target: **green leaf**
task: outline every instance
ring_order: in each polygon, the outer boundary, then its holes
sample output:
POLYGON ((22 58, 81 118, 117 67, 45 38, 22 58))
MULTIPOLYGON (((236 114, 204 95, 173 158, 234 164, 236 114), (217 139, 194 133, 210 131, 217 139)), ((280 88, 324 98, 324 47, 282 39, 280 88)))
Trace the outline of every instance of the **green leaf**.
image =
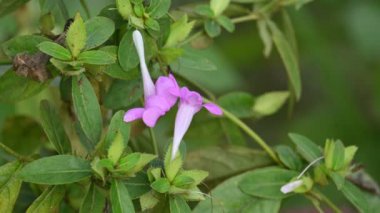
POLYGON ((256 98, 253 108, 252 108, 255 114, 259 116, 267 116, 273 114, 279 110, 285 103, 289 96, 289 92, 285 91, 277 91, 275 92, 269 92, 262 95, 256 98))
MULTIPOLYGON (((125 33, 120 42, 118 52, 118 57, 120 65, 124 70, 125 71, 129 71, 138 66, 139 62, 139 60, 136 49, 133 42, 132 36, 133 30, 130 30, 125 33)), ((146 60, 149 61, 155 53, 157 48, 154 40, 144 33, 142 31, 142 33, 144 40, 144 45, 146 60)))
POLYGON ((118 132, 122 134, 124 142, 124 146, 127 147, 130 135, 131 126, 130 123, 124 123, 123 119, 125 112, 123 111, 117 111, 113 116, 110 122, 107 133, 104 140, 104 146, 107 150, 111 144, 114 140, 118 132))
POLYGON ((173 181, 172 184, 177 187, 182 188, 190 188, 190 187, 195 181, 194 179, 189 176, 181 174, 179 175, 177 175, 173 181))
POLYGON ((215 15, 213 11, 210 7, 209 5, 202 4, 200 5, 199 5, 195 7, 194 12, 198 14, 199 15, 204 16, 210 18, 214 17, 215 15))
POLYGON ((119 12, 122 17, 126 20, 128 20, 128 19, 133 12, 132 6, 130 2, 130 0, 116 0, 116 5, 119 12))
POLYGON ((290 169, 294 170, 299 171, 301 170, 303 165, 301 160, 299 156, 289 147, 284 145, 280 145, 275 148, 279 158, 284 165, 290 169))
POLYGON ((216 37, 216 36, 220 35, 221 31, 221 28, 219 24, 214 20, 206 20, 204 25, 206 33, 212 38, 216 37))
POLYGON ((181 152, 178 152, 174 159, 173 160, 171 155, 172 145, 170 145, 165 155, 164 164, 165 173, 170 182, 173 181, 176 176, 182 167, 183 163, 181 152))
POLYGON ((191 210, 189 206, 183 198, 179 196, 170 196, 169 199, 170 209, 170 213, 191 213, 191 210))
POLYGON ((219 98, 217 102, 221 106, 236 116, 240 118, 248 118, 253 116, 253 113, 252 108, 254 105, 254 99, 252 95, 248 93, 244 92, 233 92, 224 95, 219 98))
POLYGON ((164 46, 165 47, 167 48, 176 46, 181 42, 187 38, 194 26, 195 22, 195 21, 188 22, 188 17, 187 15, 183 15, 180 19, 176 20, 170 27, 170 33, 168 37, 164 46))
POLYGON ((341 190, 345 183, 346 182, 345 177, 338 173, 334 172, 329 172, 328 174, 331 179, 332 179, 336 186, 338 190, 341 190))
POLYGON ((0 76, 0 102, 17 102, 26 99, 35 95, 39 93, 46 88, 47 88, 50 83, 50 81, 42 83, 32 80, 29 78, 22 77, 17 75, 13 70, 9 70, 0 76))
POLYGON ((78 60, 86 64, 99 65, 103 65, 112 64, 116 62, 116 57, 113 55, 107 52, 99 50, 89 50, 91 51, 86 51, 80 54, 78 58, 78 60))
POLYGON ((93 183, 91 183, 86 195, 84 198, 80 208, 80 213, 102 213, 105 207, 106 202, 106 198, 102 192, 101 191, 99 187, 98 187, 93 183))
POLYGON ((258 151, 244 147, 236 146, 227 146, 223 147, 211 147, 195 151, 188 153, 185 162, 185 169, 199 169, 207 171, 210 173, 207 179, 212 180, 229 177, 229 176, 249 170, 266 166, 273 164, 272 160, 262 151, 258 151))
POLYGON ((206 198, 206 200, 202 201, 195 207, 193 211, 194 213, 217 212, 239 212, 278 213, 281 205, 281 200, 271 200, 256 198, 244 193, 239 189, 238 184, 241 180, 255 172, 256 171, 250 171, 231 178, 223 182, 213 189, 210 193, 212 196, 212 198, 206 198))
POLYGON ((260 37, 264 45, 264 50, 263 52, 265 57, 269 57, 270 54, 272 50, 273 44, 272 38, 268 28, 267 21, 261 19, 257 21, 257 25, 260 37))
POLYGON ((330 140, 326 140, 325 148, 324 150, 325 162, 326 168, 335 171, 341 170, 344 166, 345 154, 345 148, 342 142, 338 140, 339 141, 330 140))
MULTIPOLYGON (((186 170, 179 173, 181 174, 177 176, 174 181, 181 176, 184 177, 190 177, 192 180, 191 184, 190 182, 188 188, 193 188, 200 184, 209 174, 207 171, 197 170, 186 170)), ((184 179, 187 179, 189 182, 189 179, 187 178, 182 178, 181 182, 183 183, 184 179)))
POLYGON ((27 210, 26 213, 35 213, 54 212, 59 212, 61 202, 64 196, 65 192, 65 187, 63 186, 51 186, 44 190, 44 191, 32 204, 27 210))
POLYGON ((156 155, 141 153, 132 153, 121 159, 118 168, 120 168, 116 171, 119 171, 123 173, 125 173, 129 176, 133 176, 138 172, 144 168, 147 164, 157 157, 156 155))
POLYGON ((104 43, 111 37, 115 30, 115 26, 114 22, 110 19, 105 17, 96 16, 85 22, 85 24, 87 35, 87 39, 85 48, 86 50, 95 48, 103 44, 104 43))
POLYGON ((160 31, 160 27, 159 22, 151 18, 149 18, 145 20, 145 24, 148 29, 155 31, 160 31))
MULTIPOLYGON (((133 42, 132 35, 133 31, 129 29, 124 35, 120 42, 119 48, 118 51, 118 55, 120 66, 125 70, 123 71, 128 71, 136 67, 139 63, 139 59, 135 46, 133 42)), ((150 51, 151 39, 147 39, 148 37, 143 33, 144 40, 145 54, 146 60, 149 60, 151 55, 150 51)))
POLYGON ((356 146, 349 146, 345 148, 344 153, 344 165, 345 167, 349 167, 358 149, 358 147, 356 146))
POLYGON ((72 94, 74 110, 78 120, 81 128, 86 136, 90 139, 93 145, 97 144, 100 138, 102 130, 102 118, 100 108, 97 97, 93 88, 86 76, 82 74, 82 75, 72 77, 72 94))
POLYGON ((126 186, 132 199, 135 199, 150 191, 151 191, 150 183, 148 178, 146 174, 142 172, 138 172, 140 173, 136 173, 135 177, 131 177, 126 180, 125 183, 126 186))
POLYGON ((75 17, 74 21, 70 26, 67 32, 66 39, 67 46, 68 46, 71 51, 73 57, 76 58, 79 54, 85 47, 87 38, 86 27, 82 18, 78 12, 75 17))
POLYGON ((41 119, 41 123, 44 130, 50 142, 52 143, 59 154, 71 153, 71 144, 67 135, 64 128, 62 119, 60 119, 60 115, 56 109, 47 100, 43 100, 40 104, 41 119))
POLYGON ((39 50, 44 53, 60 60, 67 61, 71 59, 71 52, 62 46, 54 42, 46 41, 41 43, 38 46, 39 50))
MULTIPOLYGON (((116 60, 116 62, 112 64, 104 66, 104 68, 103 72, 113 78, 127 80, 137 79, 140 75, 140 73, 139 69, 136 68, 128 71, 129 72, 124 71, 121 67, 118 60, 116 60)), ((116 46, 106 46, 99 49, 106 52, 107 52, 113 55, 117 58, 118 51, 118 47, 116 46)))
POLYGON ((220 16, 216 19, 218 23, 219 24, 226 30, 231 33, 235 31, 235 26, 233 22, 232 22, 230 18, 227 17, 222 15, 223 16, 220 16))
POLYGON ((58 155, 56 156, 47 157, 39 159, 28 164, 21 170, 19 175, 24 181, 34 183, 40 184, 55 185, 72 183, 77 182, 91 175, 91 169, 90 162, 80 158, 70 155, 58 155))
POLYGON ((306 160, 309 162, 309 163, 322 156, 322 154, 319 146, 318 146, 313 142, 309 139, 304 136, 298 134, 290 133, 289 132, 289 136, 292 141, 296 146, 296 149, 299 154, 306 160))
POLYGON ((133 104, 139 100, 142 97, 143 93, 141 86, 141 81, 139 80, 132 80, 128 81, 122 80, 114 80, 104 99, 104 106, 108 108, 109 109, 118 109, 125 108, 133 104))
POLYGON ((125 147, 124 144, 124 139, 121 133, 119 132, 117 132, 111 145, 109 149, 108 150, 108 159, 110 159, 115 165, 118 162, 123 152, 125 147))
POLYGON ((284 30, 284 33, 290 44, 297 59, 298 59, 298 48, 297 41, 296 37, 295 32, 292 21, 288 13, 285 8, 281 10, 283 26, 284 30))
POLYGON ((210 5, 211 9, 212 9, 216 16, 218 16, 223 13, 228 6, 230 2, 230 0, 211 0, 210 5))
POLYGON ((177 59, 183 54, 184 50, 180 48, 164 48, 160 50, 159 55, 162 60, 166 63, 169 64, 177 59))
POLYGON ((135 212, 133 204, 128 191, 126 187, 121 181, 117 180, 112 180, 110 195, 111 202, 112 208, 112 212, 117 213, 133 213, 135 212))
POLYGON ((178 73, 182 74, 186 70, 207 71, 215 71, 219 68, 213 63, 215 62, 211 61, 206 57, 202 55, 200 50, 190 49, 186 49, 181 56, 178 61, 178 67, 174 67, 173 69, 178 73))
POLYGON ((16 177, 17 173, 18 170, 21 166, 20 162, 16 161, 15 161, 8 163, 1 166, 0 169, 0 212, 9 213, 13 212, 13 209, 19 194, 22 182, 21 180, 16 177))
POLYGON ((164 178, 160 178, 158 179, 151 184, 151 187, 156 191, 160 193, 164 193, 168 192, 170 188, 170 184, 168 179, 164 178))
POLYGON ((272 38, 281 57, 285 66, 291 86, 297 100, 299 100, 301 96, 301 82, 300 71, 297 57, 292 47, 282 32, 278 28, 274 22, 270 21, 268 21, 268 25, 272 32, 272 38))
POLYGON ((151 191, 148 192, 144 194, 140 197, 140 203, 141 209, 143 212, 154 207, 158 204, 159 200, 159 199, 155 197, 155 194, 151 191))
POLYGON ((171 4, 171 0, 152 0, 154 1, 150 1, 150 4, 148 8, 147 7, 147 11, 150 16, 151 17, 155 19, 161 18, 162 16, 166 15, 166 14, 169 10, 171 4))
POLYGON ((18 36, 11 39, 7 41, 2 44, 2 48, 5 54, 10 57, 13 57, 20 53, 24 53, 33 54, 38 52, 39 51, 38 46, 41 42, 48 41, 49 41, 49 39, 45 37, 36 35, 25 35, 23 36, 18 36))
POLYGON ((266 167, 268 168, 258 169, 243 178, 239 184, 239 187, 244 193, 261 198, 274 199, 282 199, 288 196, 281 192, 280 188, 287 183, 293 178, 297 176, 298 172, 288 170, 277 167, 266 167))
POLYGON ((368 202, 365 197, 363 192, 354 185, 348 181, 347 180, 343 186, 342 191, 342 192, 347 199, 362 213, 366 213, 369 212, 369 208, 368 210, 369 205, 368 202))

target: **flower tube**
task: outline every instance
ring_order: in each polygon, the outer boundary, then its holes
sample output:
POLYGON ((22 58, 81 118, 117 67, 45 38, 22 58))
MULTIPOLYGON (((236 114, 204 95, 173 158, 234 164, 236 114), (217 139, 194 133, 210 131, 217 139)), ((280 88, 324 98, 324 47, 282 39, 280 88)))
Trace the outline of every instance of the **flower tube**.
POLYGON ((186 87, 182 87, 178 94, 180 98, 179 108, 176 116, 175 125, 173 143, 171 155, 172 160, 174 159, 178 151, 181 142, 191 123, 193 117, 196 113, 200 111, 202 107, 206 108, 209 112, 215 115, 219 116, 223 114, 222 110, 216 105, 212 103, 208 103, 204 104, 201 96, 198 92, 191 91, 186 87))

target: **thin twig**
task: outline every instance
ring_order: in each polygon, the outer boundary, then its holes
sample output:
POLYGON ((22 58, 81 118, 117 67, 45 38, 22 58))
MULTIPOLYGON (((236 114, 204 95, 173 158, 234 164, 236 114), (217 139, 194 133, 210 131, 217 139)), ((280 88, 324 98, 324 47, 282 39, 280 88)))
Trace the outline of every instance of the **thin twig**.
MULTIPOLYGON (((268 154, 276 163, 281 164, 281 163, 277 156, 270 146, 255 132, 237 117, 227 110, 221 107, 224 116, 238 126, 245 132, 260 146, 265 150, 268 154)), ((209 102, 211 101, 205 98, 204 99, 205 102, 209 102)))
POLYGON ((13 156, 19 160, 24 161, 30 161, 33 160, 28 157, 24 156, 23 156, 19 154, 4 144, 2 143, 0 143, 0 148, 2 149, 9 154, 13 156))

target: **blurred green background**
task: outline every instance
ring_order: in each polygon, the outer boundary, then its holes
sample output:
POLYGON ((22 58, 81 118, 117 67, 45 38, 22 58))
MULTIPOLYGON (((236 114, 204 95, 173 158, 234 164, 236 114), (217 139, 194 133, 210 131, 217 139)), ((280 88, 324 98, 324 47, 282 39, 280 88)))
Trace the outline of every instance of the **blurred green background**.
MULTIPOLYGON (((302 73, 303 92, 301 100, 295 105, 293 115, 288 117, 286 106, 276 115, 257 121, 247 121, 264 139, 274 145, 281 143, 291 144, 287 134, 291 132, 299 133, 308 137, 319 144, 323 144, 326 138, 340 139, 347 145, 355 144, 360 148, 356 160, 364 165, 366 169, 376 180, 380 182, 380 170, 378 164, 380 160, 379 152, 380 148, 380 1, 374 0, 361 1, 355 0, 316 0, 298 10, 288 8, 293 22, 298 42, 299 52, 299 57, 302 73)), ((218 37, 210 48, 203 50, 203 54, 218 66, 218 71, 211 72, 194 70, 188 74, 200 84, 213 91, 218 95, 233 91, 246 91, 256 95, 275 90, 287 90, 287 80, 284 67, 275 50, 268 59, 263 56, 263 46, 259 37, 255 21, 237 25, 236 31, 232 34, 223 32, 222 36, 218 37)), ((37 28, 39 13, 38 0, 33 0, 28 3, 28 11, 18 11, 23 19, 16 19, 11 15, 0 18, 0 44, 18 34, 28 34, 38 32, 37 28)), ((4 127, 3 123, 6 118, 15 113, 33 114, 34 110, 38 108, 38 101, 34 109, 25 109, 21 103, 17 105, 0 103, 0 129, 4 127)), ((91 8, 91 15, 96 15, 102 7, 113 2, 111 0, 87 0, 91 8)), ((71 16, 78 10, 83 11, 78 0, 65 0, 71 16)), ((174 8, 185 3, 195 1, 172 0, 174 8)), ((57 18, 58 25, 63 26, 64 19, 57 18)), ((9 66, 0 66, 0 72, 5 71, 9 66)), ((0 55, 0 62, 6 60, 0 55)))

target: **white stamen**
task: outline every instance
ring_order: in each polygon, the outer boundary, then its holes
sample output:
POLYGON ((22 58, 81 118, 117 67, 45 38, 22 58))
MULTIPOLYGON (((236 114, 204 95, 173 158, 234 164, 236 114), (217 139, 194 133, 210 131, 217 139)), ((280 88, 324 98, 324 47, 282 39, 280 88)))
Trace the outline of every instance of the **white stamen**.
POLYGON ((285 194, 289 193, 295 190, 295 189, 303 184, 303 181, 301 180, 295 180, 297 181, 293 181, 289 183, 288 183, 281 187, 281 192, 285 194))
POLYGON ((144 44, 142 34, 137 30, 136 29, 133 33, 133 40, 139 57, 140 63, 140 67, 142 75, 144 88, 144 95, 145 99, 150 96, 155 94, 155 87, 153 82, 150 76, 145 60, 144 44))
POLYGON ((297 177, 295 181, 290 182, 282 186, 280 190, 281 190, 282 193, 286 194, 295 190, 295 189, 303 184, 303 181, 299 179, 307 172, 308 169, 319 161, 323 159, 325 157, 323 156, 312 161, 297 177))
POLYGON ((319 161, 323 159, 325 157, 323 156, 320 157, 312 161, 302 172, 298 175, 296 179, 300 179, 308 169, 319 161))

